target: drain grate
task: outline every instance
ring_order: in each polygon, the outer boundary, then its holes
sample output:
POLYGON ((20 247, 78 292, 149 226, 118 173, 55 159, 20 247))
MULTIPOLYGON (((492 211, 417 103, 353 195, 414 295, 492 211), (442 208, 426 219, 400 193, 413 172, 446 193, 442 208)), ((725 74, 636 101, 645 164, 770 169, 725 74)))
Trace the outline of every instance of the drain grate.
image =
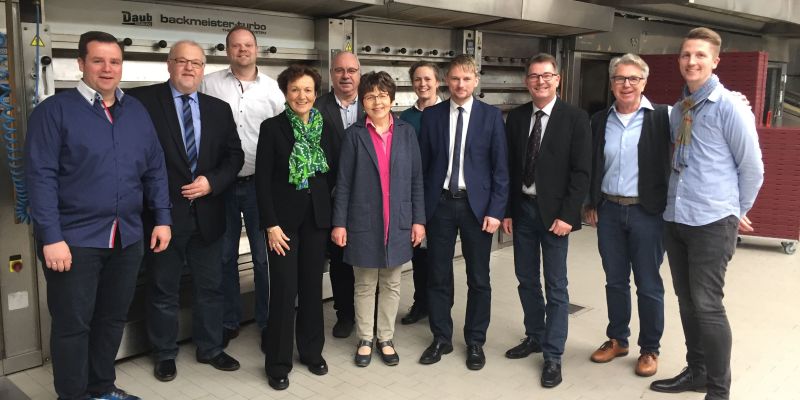
POLYGON ((586 306, 576 305, 578 304, 569 303, 568 306, 568 311, 570 315, 576 316, 581 314, 584 312, 588 311, 590 308, 586 306))

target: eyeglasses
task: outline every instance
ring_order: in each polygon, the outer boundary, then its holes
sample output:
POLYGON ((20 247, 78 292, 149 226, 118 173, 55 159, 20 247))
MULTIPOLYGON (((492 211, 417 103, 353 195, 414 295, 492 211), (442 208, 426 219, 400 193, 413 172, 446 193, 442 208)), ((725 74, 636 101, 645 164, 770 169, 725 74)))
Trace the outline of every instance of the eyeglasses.
POLYGON ((338 67, 333 69, 334 74, 344 74, 345 72, 351 75, 357 74, 359 72, 359 68, 348 68, 338 67))
POLYGON ((381 93, 380 95, 369 95, 365 96, 363 100, 364 100, 365 103, 374 103, 379 100, 382 102, 387 102, 385 101, 390 100, 390 96, 389 95, 385 93, 381 93))
POLYGON ((632 85, 636 85, 640 83, 640 82, 645 79, 643 77, 635 76, 612 76, 611 79, 612 80, 614 84, 620 85, 624 85, 624 84, 626 80, 632 85))
POLYGON ((527 74, 526 78, 531 81, 536 81, 540 78, 545 82, 549 82, 555 77, 559 75, 557 74, 548 72, 548 73, 539 74, 533 73, 527 74))
POLYGON ((186 67, 188 63, 189 64, 194 68, 200 69, 199 68, 204 68, 204 62, 197 60, 190 60, 183 58, 174 58, 170 60, 175 63, 177 66, 182 67, 186 67))

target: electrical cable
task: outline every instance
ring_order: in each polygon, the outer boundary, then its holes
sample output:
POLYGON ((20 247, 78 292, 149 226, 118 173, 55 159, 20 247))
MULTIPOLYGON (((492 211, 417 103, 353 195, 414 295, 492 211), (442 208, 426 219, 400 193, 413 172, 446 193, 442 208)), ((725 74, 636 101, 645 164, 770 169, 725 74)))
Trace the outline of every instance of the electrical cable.
POLYGON ((11 87, 9 81, 9 75, 7 39, 5 33, 0 32, 0 123, 4 132, 2 136, 5 141, 5 145, 8 161, 8 166, 15 194, 15 218, 22 223, 30 223, 30 218, 28 211, 28 199, 23 166, 23 156, 17 136, 17 132, 14 126, 15 119, 13 113, 14 107, 11 101, 11 87))

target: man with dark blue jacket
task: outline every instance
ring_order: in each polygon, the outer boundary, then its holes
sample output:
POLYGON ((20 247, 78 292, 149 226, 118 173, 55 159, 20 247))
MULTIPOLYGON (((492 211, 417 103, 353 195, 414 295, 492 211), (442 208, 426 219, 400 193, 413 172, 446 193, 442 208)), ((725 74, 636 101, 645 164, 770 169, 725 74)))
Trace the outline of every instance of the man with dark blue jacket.
POLYGON ((164 155, 147 111, 138 100, 124 94, 118 87, 122 71, 122 50, 115 37, 103 32, 88 32, 80 36, 78 64, 83 76, 77 88, 60 93, 42 102, 32 113, 29 122, 25 148, 27 181, 39 259, 44 263, 48 305, 51 316, 51 349, 55 390, 60 399, 140 399, 115 387, 114 364, 132 298, 143 253, 142 207, 144 203, 154 217, 155 227, 147 243, 155 253, 165 250, 171 238, 171 218, 164 155))

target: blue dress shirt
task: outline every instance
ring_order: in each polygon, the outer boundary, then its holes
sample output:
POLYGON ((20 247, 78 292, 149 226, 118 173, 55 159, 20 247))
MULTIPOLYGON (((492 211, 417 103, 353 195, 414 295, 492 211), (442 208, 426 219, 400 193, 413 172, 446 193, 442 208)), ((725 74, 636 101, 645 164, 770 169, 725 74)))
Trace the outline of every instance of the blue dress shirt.
POLYGON ((601 185, 602 193, 616 196, 633 197, 639 197, 638 188, 639 169, 638 160, 638 144, 641 136, 644 117, 644 109, 654 110, 653 106, 647 98, 642 96, 639 106, 625 126, 619 117, 619 113, 614 104, 609 110, 605 132, 605 140, 604 155, 605 161, 603 179, 601 185))
MULTIPOLYGON (((198 159, 200 155, 201 126, 200 113, 197 92, 189 94, 190 100, 191 98, 190 105, 194 129, 195 141, 198 159)), ((181 97, 183 94, 175 89, 170 80, 169 82, 169 86, 171 90, 182 135, 185 131, 182 112, 183 106, 183 101, 181 97)))
MULTIPOLYGON (((697 105, 694 111, 688 165, 681 173, 673 171, 670 177, 664 220, 694 226, 703 226, 731 215, 741 218, 752 208, 763 180, 764 167, 753 113, 744 103, 733 97, 729 91, 719 84, 704 103, 697 105)), ((679 101, 670 112, 671 137, 674 144, 682 119, 681 107, 679 101)))

